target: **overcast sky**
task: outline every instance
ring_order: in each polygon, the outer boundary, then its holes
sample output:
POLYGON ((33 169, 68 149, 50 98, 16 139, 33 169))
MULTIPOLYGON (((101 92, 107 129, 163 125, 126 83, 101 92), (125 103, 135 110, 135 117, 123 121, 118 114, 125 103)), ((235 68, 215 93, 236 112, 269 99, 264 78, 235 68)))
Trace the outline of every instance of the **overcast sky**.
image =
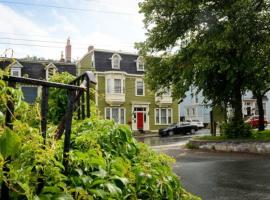
POLYGON ((97 48, 135 52, 134 46, 134 42, 143 41, 145 37, 142 20, 143 18, 138 12, 138 4, 139 0, 45 0, 0 0, 0 55, 3 56, 5 49, 12 48, 14 51, 14 57, 36 56, 46 58, 59 59, 61 53, 64 49, 66 39, 70 36, 72 47, 72 58, 77 59, 83 56, 86 52, 89 45, 93 45, 97 48), (37 45, 35 46, 25 46, 27 45, 37 45))

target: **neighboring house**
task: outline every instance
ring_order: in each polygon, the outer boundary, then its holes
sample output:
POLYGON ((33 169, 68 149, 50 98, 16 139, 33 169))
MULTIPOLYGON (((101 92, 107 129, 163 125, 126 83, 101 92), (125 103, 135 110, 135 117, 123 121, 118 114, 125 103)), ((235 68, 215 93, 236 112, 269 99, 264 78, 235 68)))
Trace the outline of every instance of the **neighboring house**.
MULTIPOLYGON (((258 115, 259 114, 258 111, 257 101, 255 97, 250 93, 247 93, 243 98, 243 106, 242 104, 243 115, 246 119, 247 118, 254 115, 258 115)), ((270 108, 268 99, 270 99, 266 96, 264 96, 263 99, 263 104, 265 119, 268 120, 270 119, 270 117, 269 108, 270 108)), ((268 95, 269 97, 269 94, 268 95)))
MULTIPOLYGON (((27 59, 4 58, 0 58, 0 69, 5 70, 9 70, 11 76, 24 77, 36 79, 47 80, 54 74, 58 71, 58 73, 67 72, 75 76, 76 76, 76 64, 71 62, 71 47, 70 40, 68 37, 65 49, 65 59, 62 51, 60 61, 34 59, 25 58, 27 59)), ((22 85, 21 83, 20 87, 24 95, 25 101, 29 103, 33 103, 37 97, 41 95, 41 87, 28 85, 22 85)))
MULTIPOLYGON (((52 61, 44 61, 38 60, 38 61, 18 59, 0 58, 0 69, 4 70, 9 66, 10 75, 14 76, 31 78, 44 80, 48 80, 54 73, 59 72, 59 73, 63 72, 67 72, 75 76, 76 76, 76 65, 73 63, 60 62, 52 61)), ((20 87, 24 95, 24 97, 25 101, 32 104, 41 93, 41 88, 37 86, 25 85, 21 84, 20 87)))
POLYGON ((197 120, 201 121, 206 124, 208 124, 210 121, 210 114, 211 108, 209 104, 204 103, 204 99, 201 92, 197 94, 191 90, 189 90, 186 94, 186 98, 184 98, 180 104, 181 109, 180 110, 180 117, 181 121, 190 120, 197 120))
MULTIPOLYGON (((199 120, 205 123, 209 123, 210 121, 210 117, 211 105, 203 103, 204 99, 204 98, 201 91, 199 94, 192 93, 192 89, 186 93, 186 96, 180 104, 181 108, 180 117, 181 121, 188 120, 199 120)), ((243 118, 247 118, 254 115, 258 115, 258 110, 256 98, 254 98, 251 92, 247 92, 243 97, 242 104, 243 118)), ((263 99, 263 104, 266 121, 270 119, 270 107, 268 99, 270 98, 270 93, 269 91, 263 99)), ((232 110, 228 108, 228 116, 232 116, 232 110)))
POLYGON ((88 52, 78 63, 78 73, 80 74, 88 70, 94 71, 97 80, 96 91, 96 103, 101 115, 106 119, 112 119, 116 122, 122 124, 129 124, 133 130, 156 131, 161 128, 170 124, 178 122, 178 106, 177 101, 173 101, 169 91, 161 97, 156 96, 153 92, 150 91, 144 81, 144 74, 145 66, 142 58, 136 54, 130 53, 94 49, 93 46, 89 46, 88 52))

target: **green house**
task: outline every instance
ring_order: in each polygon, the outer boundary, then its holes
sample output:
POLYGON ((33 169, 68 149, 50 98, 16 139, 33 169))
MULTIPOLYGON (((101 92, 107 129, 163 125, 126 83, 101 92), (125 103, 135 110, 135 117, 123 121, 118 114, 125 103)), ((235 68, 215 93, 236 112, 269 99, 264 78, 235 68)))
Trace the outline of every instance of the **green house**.
POLYGON ((161 96, 157 96, 154 92, 150 91, 144 81, 144 73, 145 67, 142 58, 136 54, 130 53, 105 50, 100 50, 89 47, 88 51, 78 63, 77 73, 79 74, 89 70, 94 71, 97 80, 96 91, 96 101, 97 107, 101 116, 107 119, 111 119, 118 123, 125 124, 129 124, 134 131, 149 131, 154 132, 173 123, 177 123, 179 114, 177 101, 173 101, 170 91, 168 91, 161 96))

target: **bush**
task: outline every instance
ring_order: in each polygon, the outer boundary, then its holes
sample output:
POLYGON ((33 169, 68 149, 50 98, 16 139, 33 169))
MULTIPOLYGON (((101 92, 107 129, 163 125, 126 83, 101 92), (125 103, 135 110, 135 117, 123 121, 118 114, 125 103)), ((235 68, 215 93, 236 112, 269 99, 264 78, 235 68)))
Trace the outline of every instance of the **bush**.
POLYGON ((145 144, 137 142, 132 136, 132 133, 128 126, 116 125, 111 121, 92 119, 87 119, 83 121, 74 121, 73 126, 69 166, 67 174, 63 173, 62 157, 63 145, 62 141, 55 141, 49 138, 46 146, 42 146, 42 138, 38 130, 30 127, 26 124, 17 121, 14 125, 14 131, 6 129, 0 133, 0 165, 3 165, 1 160, 10 156, 12 161, 8 165, 9 171, 5 177, 0 170, 0 182, 4 180, 9 183, 10 191, 12 199, 132 199, 198 199, 185 191, 180 184, 179 179, 172 171, 171 166, 174 160, 165 154, 158 154, 148 148, 145 144), (43 185, 40 193, 37 189, 41 180, 43 180, 43 185))
POLYGON ((225 137, 230 139, 239 138, 250 138, 252 135, 252 129, 250 125, 245 123, 241 121, 231 121, 228 123, 223 123, 220 128, 221 132, 221 134, 225 136, 225 137))
MULTIPOLYGON (((48 118, 51 122, 55 124, 59 123, 59 122, 64 115, 66 111, 67 105, 67 90, 65 89, 54 88, 50 88, 49 93, 49 101, 48 103, 49 107, 48 118)), ((52 76, 49 81, 61 83, 68 83, 75 79, 76 78, 72 75, 66 72, 62 72, 64 73, 57 73, 52 76)))

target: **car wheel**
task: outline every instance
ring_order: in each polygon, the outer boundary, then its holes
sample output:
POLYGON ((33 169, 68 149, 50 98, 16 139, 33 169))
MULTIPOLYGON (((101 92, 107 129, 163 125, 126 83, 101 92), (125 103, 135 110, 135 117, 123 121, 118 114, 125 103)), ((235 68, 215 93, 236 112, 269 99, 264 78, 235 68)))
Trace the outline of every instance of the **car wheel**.
POLYGON ((170 136, 174 135, 174 132, 172 130, 168 132, 169 137, 170 136))
POLYGON ((191 129, 190 132, 191 134, 195 134, 196 130, 195 129, 191 129))

